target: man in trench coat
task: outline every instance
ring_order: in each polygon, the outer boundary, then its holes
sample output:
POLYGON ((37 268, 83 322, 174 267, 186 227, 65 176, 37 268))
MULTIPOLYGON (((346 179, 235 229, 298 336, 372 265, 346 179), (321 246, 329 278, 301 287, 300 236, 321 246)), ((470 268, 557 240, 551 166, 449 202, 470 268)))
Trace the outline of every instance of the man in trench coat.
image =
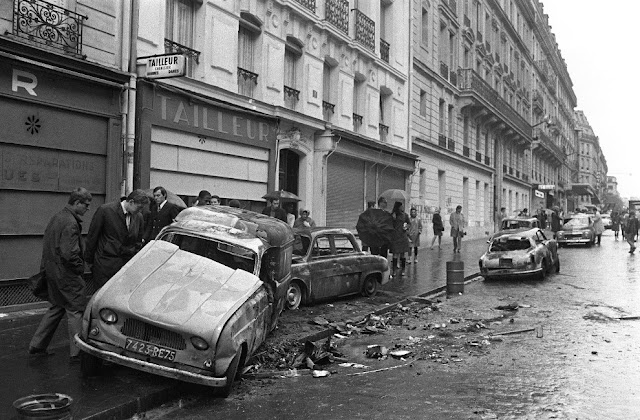
POLYGON ((151 204, 151 210, 144 235, 144 242, 146 243, 156 238, 162 228, 172 223, 181 210, 181 208, 174 204, 167 201, 167 192, 165 188, 159 186, 153 189, 154 203, 151 204))
POLYGON ((90 193, 84 188, 78 188, 71 192, 67 205, 59 212, 53 216, 46 228, 43 239, 43 248, 40 272, 44 272, 46 279, 48 300, 52 305, 44 315, 30 343, 29 354, 48 354, 47 349, 60 322, 66 313, 67 317, 71 360, 78 360, 79 350, 75 345, 73 336, 81 332, 82 322, 82 315, 86 305, 85 281, 82 276, 85 270, 85 263, 83 254, 84 248, 82 233, 81 218, 88 210, 92 197, 90 193))
POLYGON ((149 204, 149 198, 142 189, 132 191, 126 199, 104 204, 98 208, 91 222, 87 238, 86 261, 92 265, 93 280, 100 288, 131 259, 142 247, 144 224, 141 210, 149 204))

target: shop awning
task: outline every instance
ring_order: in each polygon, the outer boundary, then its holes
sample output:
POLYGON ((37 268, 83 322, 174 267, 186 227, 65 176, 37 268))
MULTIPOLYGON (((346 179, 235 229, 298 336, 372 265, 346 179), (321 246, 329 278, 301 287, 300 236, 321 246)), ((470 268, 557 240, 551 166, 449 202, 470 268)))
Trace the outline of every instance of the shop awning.
POLYGON ((381 164, 398 168, 407 171, 413 172, 415 168, 415 162, 419 159, 418 155, 412 153, 402 148, 385 143, 383 143, 378 140, 358 135, 354 133, 336 129, 332 129, 332 133, 335 139, 339 139, 336 148, 336 152, 353 156, 381 164))

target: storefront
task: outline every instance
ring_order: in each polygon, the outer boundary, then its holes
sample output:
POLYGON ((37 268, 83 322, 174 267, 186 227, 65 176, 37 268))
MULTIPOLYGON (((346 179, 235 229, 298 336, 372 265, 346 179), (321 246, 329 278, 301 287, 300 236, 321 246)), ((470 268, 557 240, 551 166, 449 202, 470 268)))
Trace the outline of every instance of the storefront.
MULTIPOLYGON (((22 294, 26 289, 23 280, 38 271, 42 249, 41 242, 46 225, 52 216, 67 204, 70 192, 77 187, 85 187, 93 194, 91 210, 84 217, 85 233, 96 208, 105 202, 119 197, 122 177, 122 162, 120 96, 126 76, 110 70, 96 69, 91 75, 47 63, 40 63, 31 58, 0 50, 0 165, 0 202, 5 211, 0 212, 0 280, 3 286, 13 282, 16 289, 3 287, 0 293, 0 306, 24 303, 22 294), (101 71, 111 79, 96 77, 101 71)), ((85 64, 86 68, 99 66, 85 64)))
MULTIPOLYGON (((377 197, 384 191, 388 189, 397 189, 409 191, 408 184, 409 176, 414 170, 417 156, 405 150, 381 143, 361 138, 353 134, 334 129, 333 133, 335 148, 327 159, 326 225, 354 230, 359 215, 366 207, 367 201, 377 201, 377 197)), ((390 208, 394 204, 389 202, 390 208)))
POLYGON ((191 92, 154 82, 139 82, 138 87, 137 112, 138 118, 136 131, 139 135, 136 152, 136 176, 133 181, 136 188, 150 188, 161 186, 181 196, 189 205, 202 189, 227 200, 238 199, 244 208, 259 211, 265 206, 262 196, 275 187, 276 144, 276 119, 271 117, 203 97, 191 92))

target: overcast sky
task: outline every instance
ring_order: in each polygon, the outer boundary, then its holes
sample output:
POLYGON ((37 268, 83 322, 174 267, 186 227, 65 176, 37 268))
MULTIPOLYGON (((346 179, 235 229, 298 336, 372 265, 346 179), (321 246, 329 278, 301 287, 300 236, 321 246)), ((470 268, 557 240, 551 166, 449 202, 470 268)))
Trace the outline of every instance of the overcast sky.
POLYGON ((608 175, 617 176, 619 193, 624 197, 640 196, 640 119, 638 103, 640 96, 640 0, 611 0, 604 2, 596 0, 543 0, 545 13, 549 15, 549 22, 569 71, 577 99, 577 109, 583 110, 595 133, 598 137, 608 165, 608 175))

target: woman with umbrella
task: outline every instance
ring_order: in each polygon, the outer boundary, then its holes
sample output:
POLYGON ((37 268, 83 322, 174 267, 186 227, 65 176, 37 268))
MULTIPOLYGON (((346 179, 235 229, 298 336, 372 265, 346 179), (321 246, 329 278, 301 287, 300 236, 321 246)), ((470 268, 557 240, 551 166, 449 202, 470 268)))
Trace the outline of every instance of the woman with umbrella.
POLYGON ((393 208, 392 212, 394 232, 391 242, 391 251, 393 255, 392 260, 392 269, 395 270, 399 259, 400 261, 401 275, 405 275, 406 259, 406 253, 410 251, 408 235, 407 233, 410 222, 410 218, 404 211, 404 205, 401 201, 396 201, 393 208))

